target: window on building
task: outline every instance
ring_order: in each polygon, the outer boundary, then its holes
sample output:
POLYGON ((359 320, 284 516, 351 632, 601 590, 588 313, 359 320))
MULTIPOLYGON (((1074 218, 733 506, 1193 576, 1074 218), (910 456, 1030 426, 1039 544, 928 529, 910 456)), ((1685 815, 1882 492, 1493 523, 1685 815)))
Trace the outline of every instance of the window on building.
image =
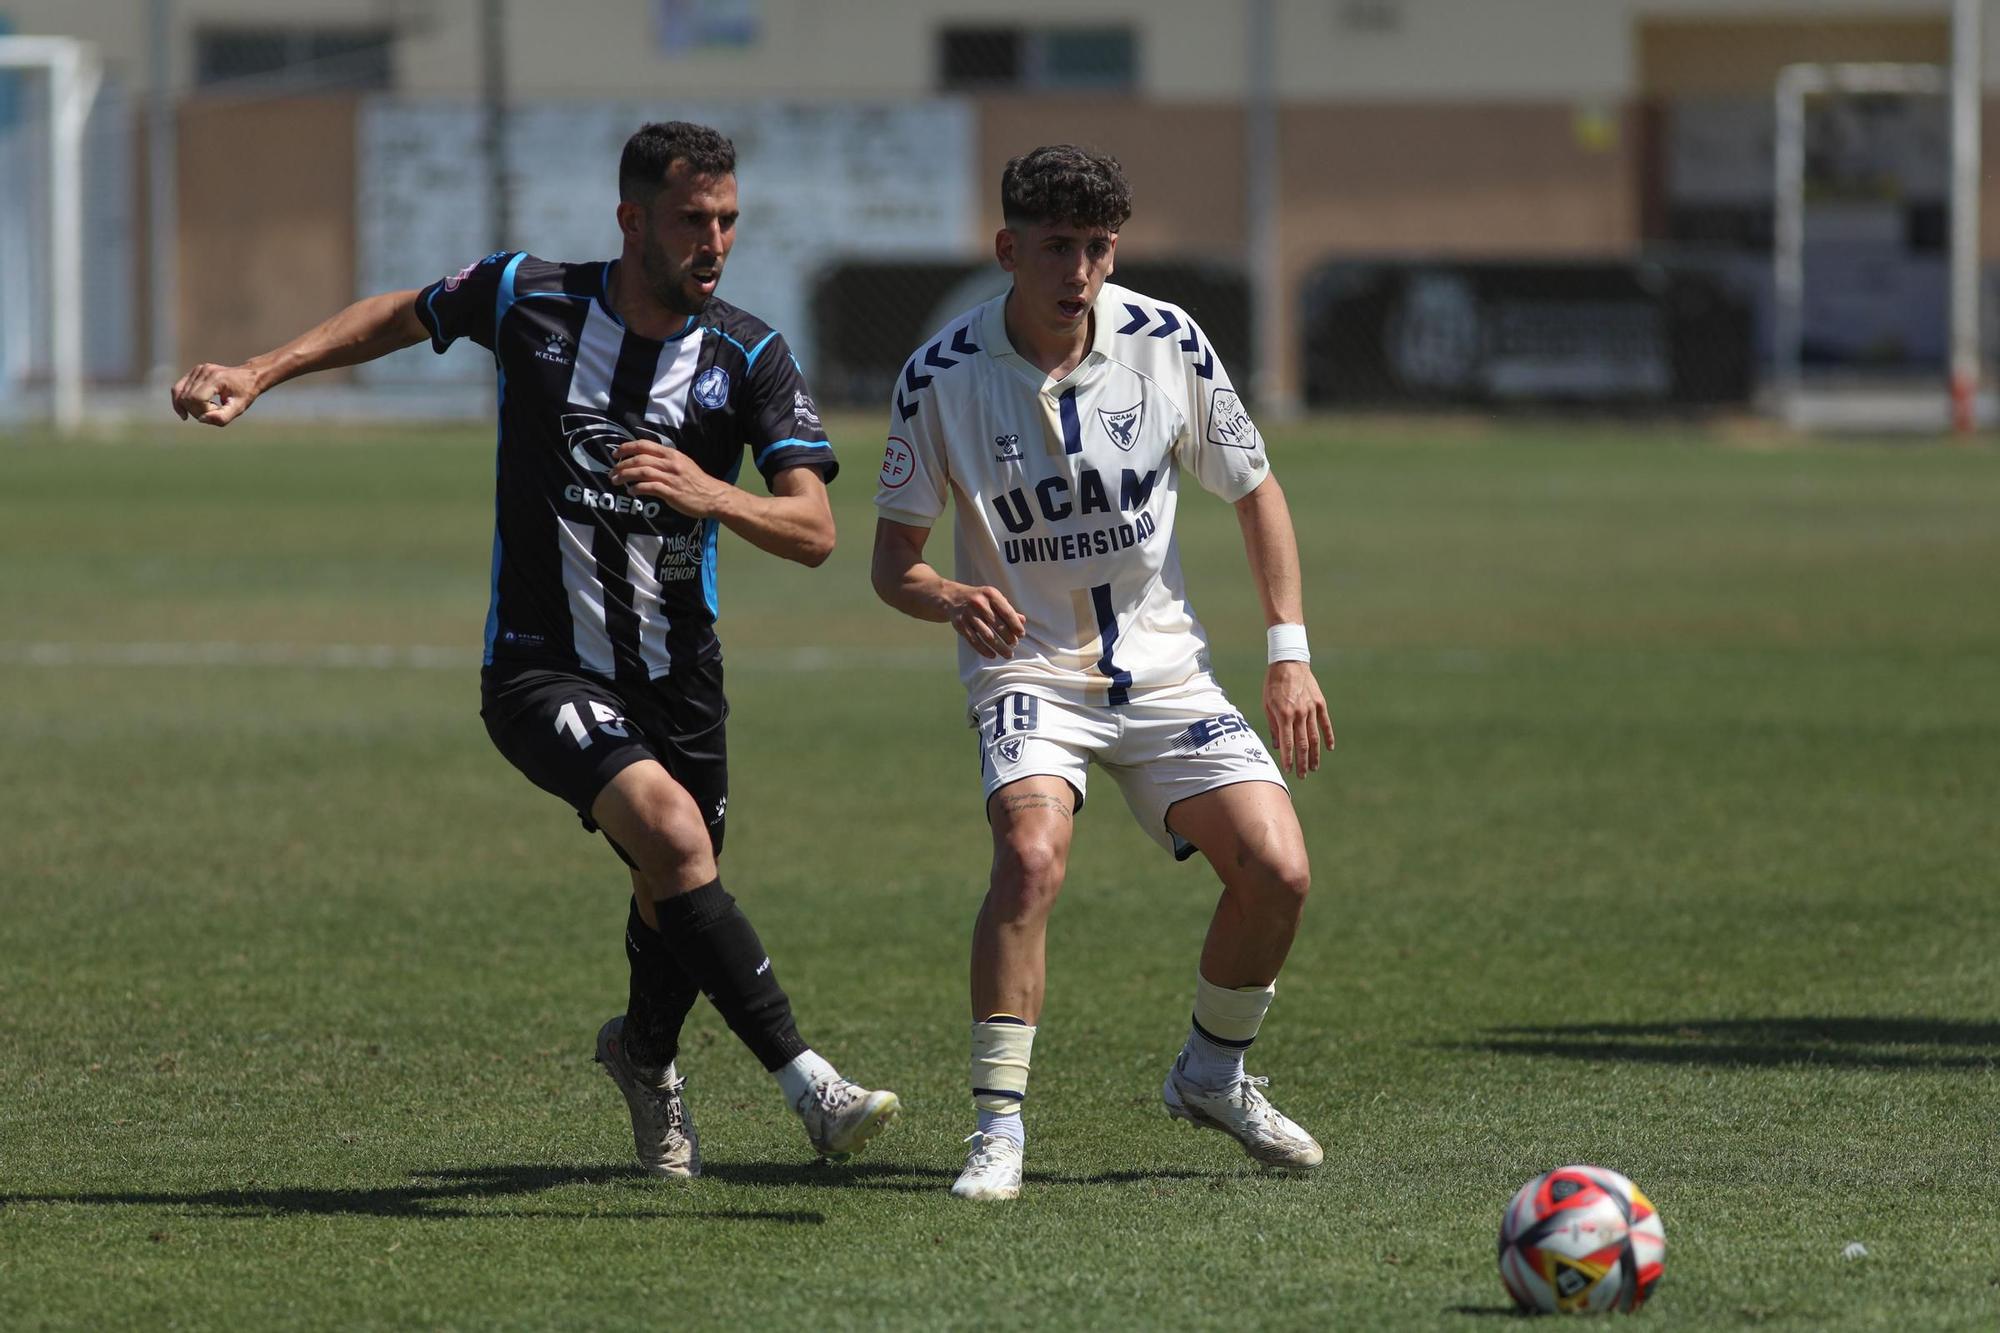
POLYGON ((1131 27, 1064 27, 1039 28, 1017 27, 947 27, 940 32, 940 87, 946 91, 1036 90, 1041 91, 1086 90, 1120 91, 1135 87, 1138 81, 1137 39, 1131 27))
POLYGON ((273 26, 206 26, 196 33, 196 80, 199 87, 216 91, 227 86, 322 90, 327 89, 384 89, 392 85, 391 54, 392 30, 385 27, 279 27, 273 26))

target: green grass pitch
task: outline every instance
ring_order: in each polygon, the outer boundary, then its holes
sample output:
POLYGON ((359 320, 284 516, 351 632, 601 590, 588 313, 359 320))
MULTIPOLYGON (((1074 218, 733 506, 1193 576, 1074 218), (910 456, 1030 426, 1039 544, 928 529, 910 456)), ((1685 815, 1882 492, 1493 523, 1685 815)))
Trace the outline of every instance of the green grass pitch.
MULTIPOLYGON (((1501 1205, 1525 1178, 1574 1160, 1625 1171, 1655 1199, 1668 1232, 1667 1276, 1642 1318, 1658 1329, 2000 1326, 2000 453, 1924 443, 1744 448, 1691 429, 1321 425, 1278 434, 1272 450, 1300 523, 1317 664, 1341 737, 1336 757, 1296 791, 1317 870, 1313 902, 1253 1064, 1329 1153, 1308 1179, 1261 1175, 1225 1140, 1166 1120, 1157 1089, 1184 1029, 1212 878, 1153 849, 1106 786, 1081 819, 1034 1070, 1027 1189, 1017 1206, 973 1209, 946 1196, 968 1128, 963 959, 989 853, 947 632, 896 617, 866 586, 877 423, 841 422, 840 550, 811 572, 726 540, 721 579, 735 777, 725 874, 769 943, 808 1038, 857 1078, 901 1091, 904 1120, 848 1168, 815 1167, 771 1083, 702 1005, 683 1056, 709 1174, 684 1188, 637 1175, 621 1101, 589 1060, 595 1027, 623 1004, 623 874, 609 852, 491 751, 475 712, 490 533, 490 439, 473 428, 398 434, 258 427, 216 433, 168 422, 117 442, 0 447, 0 1327, 1484 1328, 1506 1308, 1492 1253, 1501 1205)), ((1255 717, 1262 628, 1227 508, 1190 487, 1181 506, 1182 553, 1227 686, 1255 717)))

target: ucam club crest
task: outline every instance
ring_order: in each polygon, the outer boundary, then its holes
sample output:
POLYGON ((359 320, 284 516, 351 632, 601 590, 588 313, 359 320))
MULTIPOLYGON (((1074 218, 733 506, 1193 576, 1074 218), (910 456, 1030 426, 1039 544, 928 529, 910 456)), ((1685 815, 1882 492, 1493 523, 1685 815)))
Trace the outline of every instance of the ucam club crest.
POLYGON ((1136 444, 1144 406, 1143 401, 1129 408, 1117 411, 1098 409, 1098 413, 1107 434, 1120 449, 1129 452, 1136 444))

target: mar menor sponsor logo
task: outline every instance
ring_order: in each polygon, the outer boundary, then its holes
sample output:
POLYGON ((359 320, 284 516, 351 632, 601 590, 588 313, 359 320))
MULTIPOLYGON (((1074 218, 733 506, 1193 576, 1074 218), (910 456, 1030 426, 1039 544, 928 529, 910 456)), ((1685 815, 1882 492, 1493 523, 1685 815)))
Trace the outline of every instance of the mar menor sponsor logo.
POLYGON ((699 527, 691 531, 662 534, 662 544, 660 554, 654 570, 655 576, 661 583, 688 581, 700 577, 705 553, 705 535, 699 527))
POLYGON ((534 354, 537 358, 559 365, 573 364, 575 353, 574 345, 566 335, 556 332, 548 335, 541 346, 534 354))
POLYGON ((694 380, 692 392, 695 401, 702 406, 712 410, 721 408, 728 400, 730 388, 730 378, 727 371, 717 366, 711 366, 699 374, 694 380))
POLYGON ((1000 434, 993 437, 996 450, 995 461, 1020 461, 1023 457, 1020 445, 1020 438, 1018 434, 1000 434))
POLYGON ((1222 447, 1255 450, 1259 443, 1257 431, 1236 393, 1231 389, 1219 388, 1212 393, 1209 406, 1209 425, 1206 436, 1209 443, 1222 447))
POLYGON ((1127 409, 1112 411, 1100 408, 1098 413, 1107 434, 1121 450, 1130 451, 1136 443, 1144 406, 1143 401, 1127 409))

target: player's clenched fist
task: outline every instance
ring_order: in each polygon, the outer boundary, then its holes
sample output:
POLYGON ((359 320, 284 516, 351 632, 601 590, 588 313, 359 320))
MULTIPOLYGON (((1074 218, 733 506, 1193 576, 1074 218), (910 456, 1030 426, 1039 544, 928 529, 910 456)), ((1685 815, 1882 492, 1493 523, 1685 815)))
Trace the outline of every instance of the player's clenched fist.
POLYGON ((242 414, 258 395, 254 374, 242 366, 223 366, 202 362, 177 381, 170 392, 172 406, 182 420, 192 418, 204 424, 223 426, 242 414))
POLYGON ((977 653, 986 658, 1011 658, 1013 645, 1025 634, 1026 622, 998 588, 961 585, 950 607, 949 619, 954 628, 977 653))
POLYGON ((659 499, 686 516, 700 518, 712 515, 732 487, 707 473, 695 460, 679 450, 650 439, 634 439, 619 446, 611 480, 633 492, 659 499))

